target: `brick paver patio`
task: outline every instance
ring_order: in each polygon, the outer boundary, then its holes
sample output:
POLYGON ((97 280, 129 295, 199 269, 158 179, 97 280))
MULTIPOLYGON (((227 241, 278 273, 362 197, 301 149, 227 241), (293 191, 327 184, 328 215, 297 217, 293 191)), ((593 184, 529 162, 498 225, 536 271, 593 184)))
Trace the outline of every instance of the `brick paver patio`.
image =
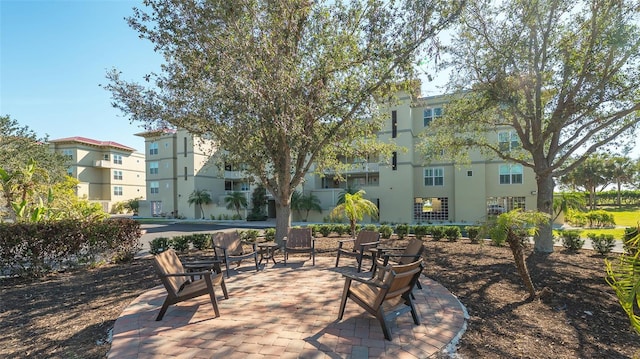
POLYGON ((377 320, 349 300, 342 321, 337 321, 340 300, 344 284, 341 272, 353 272, 351 261, 345 260, 338 269, 333 267, 335 259, 330 257, 316 257, 316 267, 311 266, 311 261, 292 257, 286 268, 282 263, 262 265, 260 273, 248 262, 232 272, 231 277, 225 278, 230 298, 225 300, 221 290, 217 289, 221 317, 215 318, 208 295, 171 306, 162 321, 156 322, 155 318, 166 294, 164 287, 157 287, 142 294, 125 309, 115 323, 112 345, 107 357, 115 359, 138 358, 395 358, 428 358, 452 347, 466 327, 467 314, 463 306, 446 288, 426 277, 421 278, 423 290, 415 289, 415 302, 421 318, 421 325, 415 326, 409 313, 401 315, 391 327, 393 341, 386 341, 377 320))

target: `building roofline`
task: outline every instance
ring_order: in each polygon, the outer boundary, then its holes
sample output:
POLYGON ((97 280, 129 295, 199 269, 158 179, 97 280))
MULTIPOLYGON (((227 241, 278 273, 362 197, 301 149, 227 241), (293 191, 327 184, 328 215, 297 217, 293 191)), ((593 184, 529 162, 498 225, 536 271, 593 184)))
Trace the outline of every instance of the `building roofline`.
POLYGON ((48 142, 55 143, 78 143, 97 146, 100 147, 110 147, 124 150, 134 152, 136 151, 136 149, 113 141, 101 141, 79 136, 73 136, 75 137, 70 137, 51 140, 48 142))

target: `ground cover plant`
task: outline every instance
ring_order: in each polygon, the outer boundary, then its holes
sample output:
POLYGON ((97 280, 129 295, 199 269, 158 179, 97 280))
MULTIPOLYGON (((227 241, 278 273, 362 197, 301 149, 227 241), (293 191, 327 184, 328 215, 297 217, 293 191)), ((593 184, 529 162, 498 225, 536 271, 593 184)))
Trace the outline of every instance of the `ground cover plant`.
MULTIPOLYGON (((532 280, 545 294, 534 300, 527 300, 528 294, 516 270, 509 247, 496 247, 486 242, 474 245, 466 237, 455 242, 433 240, 428 235, 425 240, 425 274, 443 284, 466 306, 470 316, 467 331, 462 338, 458 354, 463 358, 630 358, 640 355, 640 337, 630 330, 628 318, 620 307, 614 292, 605 281, 604 257, 588 250, 570 252, 559 249, 548 255, 532 255, 529 247, 525 252, 532 280)), ((70 270, 36 280, 0 279, 0 357, 29 358, 103 358, 109 349, 108 332, 123 309, 139 294, 160 283, 153 273, 150 259, 141 258, 132 263, 70 270)), ((319 256, 335 256, 339 236, 319 237, 316 244, 319 256)), ((210 255, 209 251, 192 250, 182 255, 189 258, 210 255)), ((398 241, 394 235, 386 244, 402 245, 408 240, 398 241)))

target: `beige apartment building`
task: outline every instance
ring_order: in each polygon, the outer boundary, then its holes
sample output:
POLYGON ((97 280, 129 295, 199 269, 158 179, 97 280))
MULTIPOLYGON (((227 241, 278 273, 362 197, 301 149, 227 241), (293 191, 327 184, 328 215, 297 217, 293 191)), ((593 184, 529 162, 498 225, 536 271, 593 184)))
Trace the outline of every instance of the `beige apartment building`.
POLYGON ((77 195, 90 201, 100 203, 106 212, 110 212, 111 208, 114 203, 145 197, 145 159, 144 154, 137 152, 134 148, 128 147, 112 141, 102 141, 81 137, 69 137, 49 141, 49 145, 52 150, 61 154, 68 158, 70 164, 66 173, 79 181, 76 191, 77 195))
MULTIPOLYGON (((388 120, 379 133, 379 140, 395 143, 407 149, 394 154, 392 158, 343 159, 354 166, 346 173, 346 181, 338 181, 334 173, 309 173, 298 190, 315 195, 321 201, 322 213, 310 212, 308 222, 322 222, 334 207, 341 192, 348 186, 365 190, 367 198, 377 205, 380 211, 379 222, 396 223, 471 223, 485 221, 488 214, 496 214, 516 208, 534 209, 536 204, 536 186, 534 174, 530 169, 498 160, 484 158, 477 154, 472 155, 470 164, 461 167, 448 162, 425 164, 423 158, 416 150, 420 133, 428 130, 429 123, 442 116, 446 96, 415 98, 405 96, 393 107, 389 108, 388 120)), ((217 218, 221 215, 231 216, 234 212, 226 209, 224 199, 230 193, 236 191, 245 193, 248 203, 254 188, 243 171, 228 167, 218 168, 210 158, 215 158, 216 149, 213 142, 204 142, 196 139, 183 130, 160 130, 136 134, 145 138, 148 208, 140 210, 141 215, 162 216, 183 216, 187 218, 217 218), (211 196, 212 203, 204 207, 204 217, 197 207, 188 204, 189 195, 195 190, 207 190, 211 196)), ((487 134, 505 146, 517 145, 517 138, 507 131, 487 134)), ((267 210, 269 217, 275 217, 274 206, 271 199, 267 210)), ((299 215, 293 211, 293 221, 300 221, 299 215)))

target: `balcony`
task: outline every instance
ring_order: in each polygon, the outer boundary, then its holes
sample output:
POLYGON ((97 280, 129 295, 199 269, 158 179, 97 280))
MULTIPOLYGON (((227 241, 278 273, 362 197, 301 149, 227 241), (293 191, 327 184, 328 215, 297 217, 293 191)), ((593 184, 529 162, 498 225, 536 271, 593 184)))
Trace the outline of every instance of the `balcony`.
MULTIPOLYGON (((342 172, 344 174, 356 174, 375 173, 379 173, 379 163, 375 162, 366 162, 364 163, 354 163, 351 168, 347 169, 342 172)), ((325 171, 325 174, 329 175, 335 173, 335 171, 325 171)))
POLYGON ((245 179, 249 177, 249 176, 246 172, 242 171, 231 171, 225 170, 224 173, 224 178, 227 179, 245 179))
POLYGON ((108 160, 96 160, 94 163, 95 168, 96 167, 103 168, 112 168, 112 162, 108 160))

